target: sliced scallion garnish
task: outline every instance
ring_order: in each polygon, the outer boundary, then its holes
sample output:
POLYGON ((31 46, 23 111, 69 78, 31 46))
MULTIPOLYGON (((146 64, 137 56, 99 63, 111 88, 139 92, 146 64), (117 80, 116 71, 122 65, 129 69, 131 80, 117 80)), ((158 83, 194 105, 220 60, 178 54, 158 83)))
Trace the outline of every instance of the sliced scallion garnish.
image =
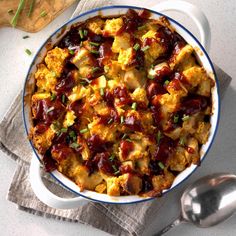
POLYGON ((99 46, 100 44, 95 42, 91 42, 90 40, 89 44, 93 46, 99 46))
POLYGON ((104 88, 100 88, 100 95, 103 96, 104 96, 104 88))
POLYGON ((91 50, 89 51, 93 54, 99 54, 99 51, 95 50, 91 50))
POLYGON ((65 100, 66 98, 64 94, 63 94, 61 99, 63 104, 64 102, 65 104, 65 100))
POLYGON ((56 99, 56 94, 53 93, 50 98, 51 102, 52 101, 56 99))
POLYGON ((177 115, 175 115, 173 119, 174 123, 178 123, 179 119, 179 116, 177 115))
POLYGON ((159 161, 158 163, 159 167, 163 170, 165 167, 163 163, 159 161))
POLYGON ((27 16, 30 17, 32 13, 34 8, 35 0, 31 0, 30 6, 27 16))
POLYGON ((84 37, 84 33, 82 29, 79 29, 79 34, 81 39, 85 38, 84 37))
POLYGON ((133 47, 133 48, 136 52, 140 47, 139 43, 136 43, 133 47))
POLYGON ((18 7, 16 11, 16 12, 11 21, 11 25, 14 27, 16 27, 18 19, 20 15, 21 11, 22 11, 24 6, 25 0, 20 0, 19 5, 18 3, 18 7))
POLYGON ((61 128, 60 132, 62 133, 66 133, 68 129, 66 128, 61 128))
POLYGON ((183 146, 185 145, 185 138, 184 137, 180 137, 179 142, 180 145, 183 146))
POLYGON ((167 79, 164 83, 164 85, 169 86, 167 85, 171 82, 168 80, 167 79))
POLYGON ((75 51, 70 49, 69 52, 71 55, 74 55, 75 52, 73 52, 75 51))
POLYGON ((120 119, 120 123, 123 124, 124 122, 124 116, 121 116, 120 119))
POLYGON ((156 136, 157 144, 159 144, 162 137, 162 134, 160 130, 158 130, 158 132, 156 136))
POLYGON ((113 161, 115 157, 115 155, 113 153, 109 158, 110 161, 113 161))
POLYGON ((78 148, 79 147, 81 146, 77 143, 75 142, 74 142, 69 145, 69 146, 74 149, 78 148))
POLYGON ((13 14, 14 13, 13 9, 9 9, 7 12, 9 13, 7 14, 13 14))
POLYGON ((144 52, 150 48, 151 47, 147 45, 147 46, 141 48, 142 51, 144 52))
POLYGON ((32 53, 29 49, 25 49, 25 52, 29 55, 33 54, 32 53))
POLYGON ((111 124, 113 122, 113 118, 110 118, 107 123, 107 124, 111 124))
POLYGON ((185 115, 185 113, 182 118, 183 121, 185 121, 189 120, 190 116, 189 115, 185 115))
POLYGON ((41 17, 45 17, 47 14, 47 12, 43 10, 40 14, 41 17))
POLYGON ((135 102, 133 102, 131 108, 134 110, 138 109, 137 108, 137 103, 135 102))
POLYGON ((80 133, 83 134, 89 131, 89 129, 87 128, 80 130, 80 133))

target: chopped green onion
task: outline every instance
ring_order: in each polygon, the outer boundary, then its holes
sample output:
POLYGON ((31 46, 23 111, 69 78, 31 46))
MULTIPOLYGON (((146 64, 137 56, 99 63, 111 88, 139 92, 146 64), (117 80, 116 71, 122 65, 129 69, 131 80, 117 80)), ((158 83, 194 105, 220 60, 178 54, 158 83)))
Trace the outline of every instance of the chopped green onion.
POLYGON ((115 172, 118 171, 117 167, 114 165, 112 165, 112 167, 115 172))
POLYGON ((81 135, 82 134, 88 132, 90 130, 87 128, 80 130, 81 135))
POLYGON ((86 81, 80 81, 80 84, 85 85, 86 85, 86 81))
POLYGON ((80 42, 80 47, 84 46, 83 45, 83 41, 80 42))
POLYGON ((9 13, 7 14, 13 14, 14 13, 13 9, 9 9, 7 12, 9 13))
POLYGON ((154 79, 156 77, 152 75, 150 75, 146 76, 150 79, 154 79))
POLYGON ((83 31, 85 38, 87 36, 88 32, 86 29, 83 31))
POLYGON ((69 145, 69 146, 74 149, 78 148, 79 147, 81 146, 77 143, 75 142, 74 142, 69 145))
POLYGON ((115 157, 115 155, 113 153, 109 158, 110 161, 113 161, 115 157))
POLYGON ((47 14, 47 12, 43 10, 40 14, 41 17, 45 17, 47 14))
POLYGON ((27 16, 30 17, 32 13, 34 7, 35 1, 36 0, 31 0, 30 6, 27 16))
POLYGON ((98 67, 93 67, 92 69, 92 73, 94 73, 99 70, 101 69, 98 67))
POLYGON ((150 67, 152 68, 150 69, 155 69, 153 68, 155 67, 153 63, 150 67))
POLYGON ((114 172, 115 176, 116 175, 120 173, 119 169, 118 171, 114 172))
POLYGON ((99 46, 101 44, 94 42, 89 42, 90 45, 95 46, 99 46))
POLYGON ((179 144, 182 146, 186 145, 185 144, 185 138, 183 137, 181 137, 179 141, 179 144))
POLYGON ((33 54, 32 53, 29 49, 25 49, 25 52, 29 55, 33 54))
POLYGON ((164 85, 168 86, 166 85, 168 85, 170 81, 168 80, 167 79, 164 83, 164 85))
POLYGON ((61 100, 62 98, 62 103, 65 103, 65 99, 66 99, 65 95, 63 93, 61 100))
POLYGON ((52 101, 56 99, 56 94, 53 93, 50 98, 51 102, 52 101))
POLYGON ((58 136, 60 133, 59 131, 60 127, 60 123, 58 121, 54 121, 52 124, 52 128, 54 132, 55 131, 58 136))
POLYGON ((121 116, 120 119, 120 123, 123 124, 124 122, 124 116, 121 116))
POLYGON ((25 39, 30 38, 28 37, 30 36, 26 35, 21 38, 25 39))
POLYGON ((111 124, 113 122, 113 118, 109 119, 110 120, 106 123, 108 124, 111 124))
POLYGON ((74 53, 74 50, 69 50, 69 53, 72 55, 74 55, 75 51, 74 53))
POLYGON ((69 132, 69 137, 73 139, 73 141, 76 141, 77 136, 76 135, 75 130, 74 132, 73 130, 69 132))
POLYGON ((163 170, 165 167, 163 163, 162 162, 158 162, 159 167, 163 170))
POLYGON ((175 115, 173 119, 174 123, 178 123, 179 119, 179 116, 177 115, 175 115))
POLYGON ((190 116, 189 115, 185 115, 185 113, 182 118, 183 121, 185 121, 189 120, 190 116))
POLYGON ((104 96, 104 88, 100 88, 100 95, 103 96, 104 96))
POLYGON ((133 48, 136 52, 140 47, 140 46, 137 42, 133 47, 133 48))
POLYGON ((138 27, 138 30, 141 30, 146 28, 146 25, 141 25, 143 26, 138 27))
POLYGON ((125 133, 122 137, 123 140, 127 138, 129 136, 125 133))
POLYGON ((127 138, 126 141, 131 142, 133 141, 129 138, 127 138))
POLYGON ((80 38, 83 39, 84 38, 84 34, 82 29, 80 29, 79 32, 80 38))
POLYGON ((144 52, 150 48, 150 46, 146 45, 148 46, 146 46, 140 49, 144 52))
POLYGON ((55 108, 54 107, 50 107, 47 111, 47 113, 48 113, 54 110, 55 108))
POLYGON ((90 50, 91 53, 95 54, 99 54, 99 51, 95 50, 90 50))
POLYGON ((138 103, 134 102, 131 107, 134 111, 135 110, 137 109, 137 104, 138 103))
POLYGON ((66 133, 68 129, 66 128, 61 128, 60 132, 61 130, 61 133, 66 133))
POLYGON ((20 0, 19 5, 18 3, 18 7, 16 11, 16 12, 11 21, 11 25, 14 27, 16 27, 18 19, 22 10, 23 10, 24 5, 25 1, 24 0, 20 0))
POLYGON ((156 139, 158 144, 159 144, 162 137, 162 134, 160 130, 159 129, 156 137, 156 139))

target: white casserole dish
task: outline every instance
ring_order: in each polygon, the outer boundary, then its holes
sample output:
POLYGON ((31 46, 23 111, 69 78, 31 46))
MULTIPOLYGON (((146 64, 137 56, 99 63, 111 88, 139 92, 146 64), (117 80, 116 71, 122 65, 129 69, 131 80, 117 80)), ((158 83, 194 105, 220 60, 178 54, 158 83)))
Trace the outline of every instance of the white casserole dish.
MULTIPOLYGON (((200 152, 201 156, 201 161, 204 159, 211 146, 217 130, 219 118, 220 105, 218 81, 217 80, 212 63, 206 51, 209 47, 210 43, 210 30, 208 22, 204 14, 193 5, 182 1, 168 1, 157 5, 151 9, 152 14, 151 18, 157 18, 164 14, 159 13, 160 11, 169 10, 175 10, 183 12, 193 19, 199 29, 201 37, 201 43, 183 26, 171 18, 167 17, 178 33, 185 39, 188 44, 192 45, 195 49, 196 55, 199 61, 204 67, 208 73, 216 83, 212 90, 212 96, 213 114, 211 117, 211 129, 209 138, 206 144, 203 145, 200 152)), ((81 193, 78 186, 73 182, 56 170, 51 172, 51 176, 60 182, 64 187, 77 194, 78 194, 78 197, 71 199, 65 199, 57 197, 46 188, 41 178, 40 169, 40 161, 41 157, 31 143, 34 152, 36 157, 32 159, 30 171, 30 179, 33 190, 39 199, 46 204, 52 207, 65 209, 78 207, 78 205, 86 203, 88 200, 106 203, 120 204, 135 203, 151 200, 153 198, 145 198, 138 196, 125 196, 113 197, 108 195, 86 190, 81 193)), ((91 17, 101 14, 104 16, 124 14, 129 9, 139 10, 141 8, 130 6, 110 6, 92 10, 82 14, 66 23, 52 34, 39 49, 34 58, 27 75, 24 88, 23 99, 23 113, 24 123, 27 135, 32 124, 31 117, 30 102, 31 96, 34 91, 35 82, 33 76, 36 70, 36 65, 41 62, 47 52, 47 50, 63 37, 72 24, 86 20, 91 17)), ((194 172, 198 166, 193 164, 177 176, 170 189, 164 191, 163 193, 166 193, 175 188, 194 172)))

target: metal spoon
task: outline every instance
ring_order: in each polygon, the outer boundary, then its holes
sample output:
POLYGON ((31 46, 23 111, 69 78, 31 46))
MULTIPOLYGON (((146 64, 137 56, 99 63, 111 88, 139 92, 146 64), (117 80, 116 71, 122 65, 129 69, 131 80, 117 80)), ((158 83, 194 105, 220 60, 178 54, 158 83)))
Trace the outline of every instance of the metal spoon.
POLYGON ((218 173, 206 176, 198 180, 191 185, 186 189, 182 195, 181 200, 181 212, 180 217, 160 231, 154 236, 159 236, 165 233, 175 226, 176 226, 183 222, 189 222, 194 224, 199 227, 209 227, 217 224, 225 220, 231 216, 236 210, 236 175, 223 173, 218 173))

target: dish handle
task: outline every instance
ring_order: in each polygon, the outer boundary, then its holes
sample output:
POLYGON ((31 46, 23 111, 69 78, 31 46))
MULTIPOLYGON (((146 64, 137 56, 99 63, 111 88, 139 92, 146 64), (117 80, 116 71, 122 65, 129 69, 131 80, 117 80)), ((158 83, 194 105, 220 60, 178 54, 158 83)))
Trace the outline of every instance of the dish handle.
POLYGON ((30 170, 30 180, 31 186, 34 192, 38 199, 47 205, 54 208, 65 209, 69 209, 76 208, 79 206, 86 204, 88 201, 81 197, 69 198, 62 198, 57 196, 50 191, 49 191, 45 185, 42 180, 42 177, 40 171, 40 161, 35 157, 33 157, 31 161, 30 170))
POLYGON ((203 12, 193 4, 184 1, 178 0, 170 0, 159 3, 151 8, 151 9, 157 11, 157 12, 170 11, 170 10, 179 12, 183 13, 188 16, 193 20, 197 27, 200 33, 200 42, 207 52, 209 52, 211 40, 211 35, 210 26, 208 20, 203 12))

